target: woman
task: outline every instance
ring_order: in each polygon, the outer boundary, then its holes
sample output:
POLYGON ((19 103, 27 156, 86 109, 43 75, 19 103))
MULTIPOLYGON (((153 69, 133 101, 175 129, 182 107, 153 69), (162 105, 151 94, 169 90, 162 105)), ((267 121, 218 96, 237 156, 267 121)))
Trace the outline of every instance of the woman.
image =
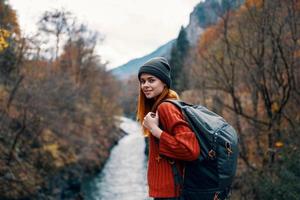
POLYGON ((149 196, 154 198, 155 200, 164 199, 177 199, 180 195, 180 185, 175 183, 172 168, 174 162, 182 177, 184 168, 183 161, 189 161, 197 159, 200 153, 200 148, 195 135, 184 118, 182 113, 176 106, 169 102, 163 102, 167 99, 177 99, 179 98, 176 92, 170 89, 171 82, 170 71, 170 66, 165 58, 159 57, 151 59, 141 66, 138 73, 138 77, 140 82, 140 92, 138 102, 137 119, 142 125, 144 130, 144 134, 149 137, 149 150, 148 173, 149 196))

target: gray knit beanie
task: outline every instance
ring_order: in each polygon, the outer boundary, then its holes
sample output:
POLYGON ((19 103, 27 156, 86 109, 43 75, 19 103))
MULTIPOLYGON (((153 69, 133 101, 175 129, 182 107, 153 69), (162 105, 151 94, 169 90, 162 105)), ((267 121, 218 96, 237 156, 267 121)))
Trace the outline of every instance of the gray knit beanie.
POLYGON ((144 73, 150 74, 153 75, 158 78, 168 86, 166 87, 170 88, 171 84, 171 81, 170 66, 167 60, 163 57, 156 57, 149 60, 140 67, 138 74, 138 78, 140 79, 141 74, 144 73))

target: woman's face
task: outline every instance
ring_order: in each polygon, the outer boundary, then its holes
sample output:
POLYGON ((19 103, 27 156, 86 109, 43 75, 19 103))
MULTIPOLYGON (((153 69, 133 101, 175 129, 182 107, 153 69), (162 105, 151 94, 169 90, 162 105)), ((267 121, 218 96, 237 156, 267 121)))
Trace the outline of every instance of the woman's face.
POLYGON ((147 99, 155 98, 156 97, 161 94, 165 86, 165 85, 161 80, 154 76, 150 74, 144 73, 142 73, 140 77, 140 86, 143 92, 147 99))

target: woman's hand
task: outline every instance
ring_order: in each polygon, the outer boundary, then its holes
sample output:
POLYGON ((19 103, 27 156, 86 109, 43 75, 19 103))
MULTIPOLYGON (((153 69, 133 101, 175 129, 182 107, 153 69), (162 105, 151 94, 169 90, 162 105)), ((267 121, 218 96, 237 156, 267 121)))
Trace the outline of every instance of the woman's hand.
POLYGON ((158 125, 159 123, 159 118, 158 113, 149 112, 144 118, 143 125, 143 126, 151 132, 153 136, 158 137, 156 138, 160 138, 162 131, 159 127, 158 125))

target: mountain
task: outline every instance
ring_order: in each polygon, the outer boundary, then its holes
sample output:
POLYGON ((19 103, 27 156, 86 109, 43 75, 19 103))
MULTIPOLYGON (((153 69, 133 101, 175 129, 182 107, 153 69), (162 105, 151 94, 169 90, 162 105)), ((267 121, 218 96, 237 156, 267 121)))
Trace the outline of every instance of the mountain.
POLYGON ((237 8, 242 4, 243 4, 244 0, 208 0, 201 2, 194 7, 194 9, 190 15, 190 19, 189 23, 185 29, 185 30, 187 34, 187 38, 191 47, 195 46, 200 38, 203 31, 208 27, 212 25, 216 24, 220 17, 221 16, 228 10, 233 10, 237 8))
POLYGON ((148 60, 154 57, 161 56, 168 58, 170 57, 170 54, 172 47, 176 40, 174 39, 161 46, 151 53, 147 55, 130 61, 125 64, 111 70, 110 71, 111 73, 119 79, 122 80, 128 79, 129 77, 138 73, 138 70, 140 66, 148 60))
MULTIPOLYGON (((189 24, 183 29, 185 29, 190 47, 197 45, 198 41, 201 36, 202 32, 209 26, 214 24, 218 21, 219 17, 223 15, 226 10, 230 9, 234 9, 240 6, 245 0, 207 0, 202 2, 201 2, 195 6, 190 16, 189 24)), ((111 70, 112 74, 116 76, 119 80, 124 80, 128 78, 132 75, 137 74, 139 67, 150 58, 158 56, 164 56, 170 59, 171 51, 173 46, 176 45, 177 38, 176 38, 163 45, 151 53, 145 56, 132 60, 125 64, 111 70)))

